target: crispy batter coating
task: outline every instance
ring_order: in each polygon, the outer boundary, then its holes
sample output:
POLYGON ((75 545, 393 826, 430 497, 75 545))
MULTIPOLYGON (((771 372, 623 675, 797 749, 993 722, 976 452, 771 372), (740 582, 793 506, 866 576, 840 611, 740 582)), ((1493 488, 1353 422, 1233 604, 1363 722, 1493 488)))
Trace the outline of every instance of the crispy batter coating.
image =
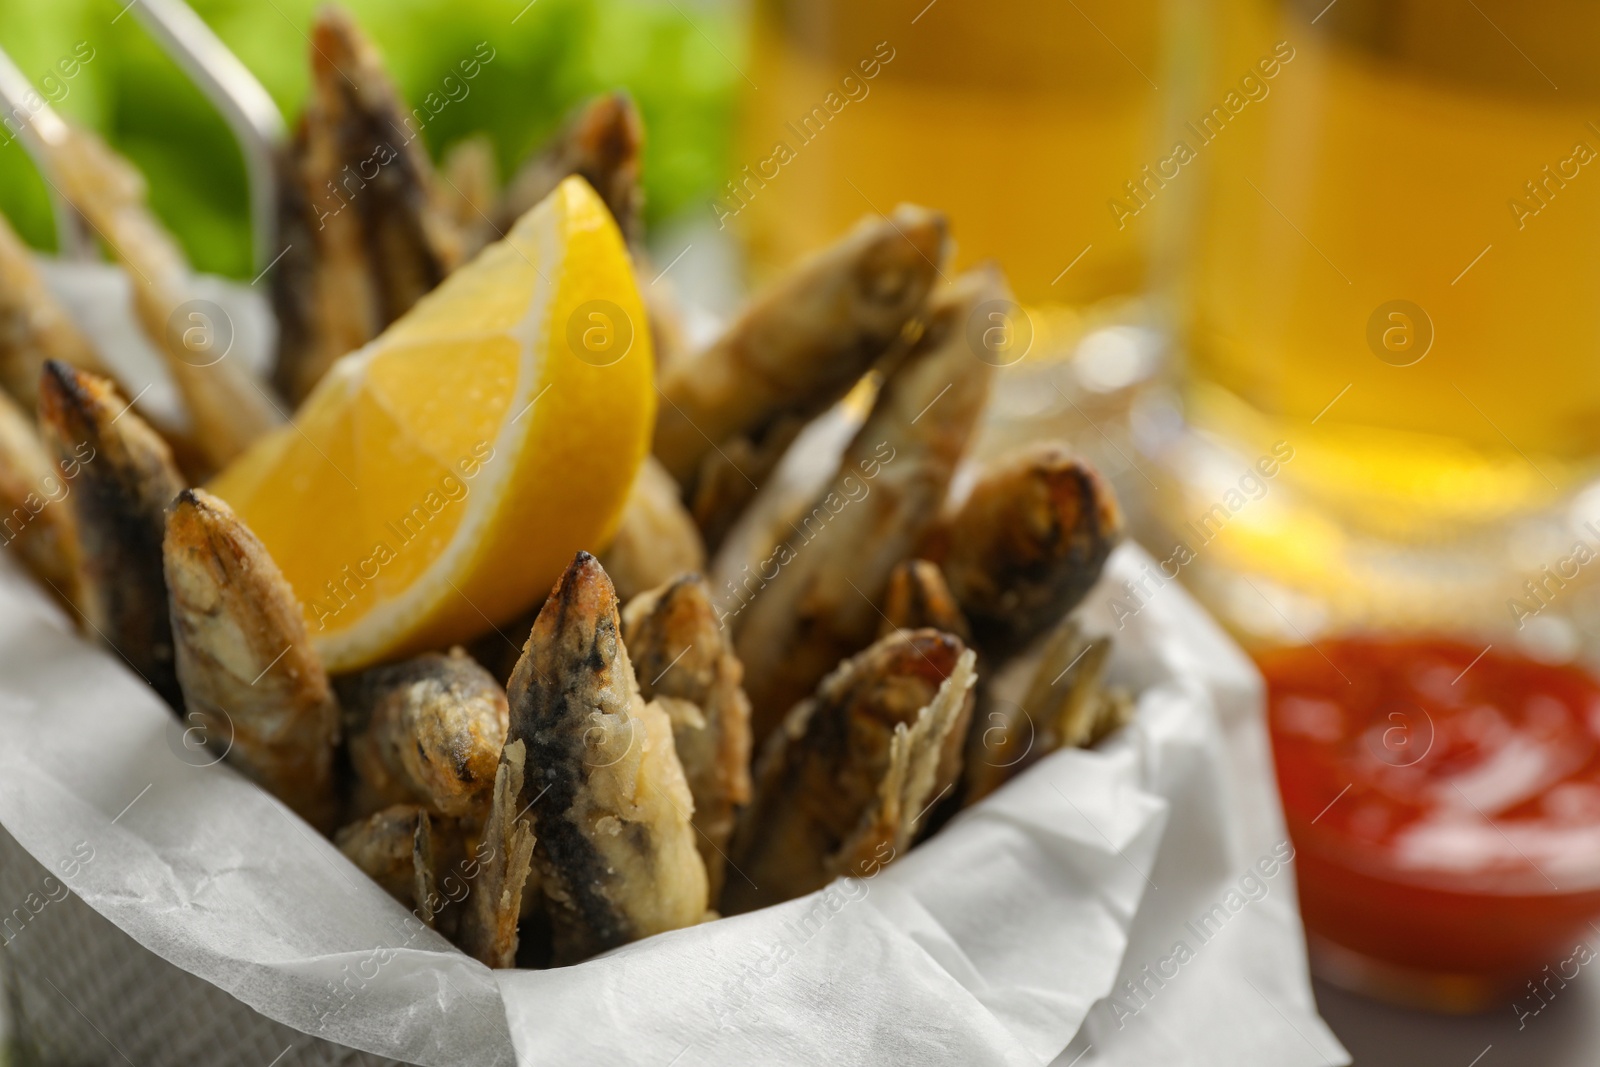
POLYGON ((960 747, 971 711, 972 656, 958 638, 931 630, 893 632, 842 664, 822 681, 814 695, 796 705, 763 747, 754 776, 754 796, 736 831, 730 859, 747 878, 730 878, 721 900, 724 913, 737 913, 783 901, 822 887, 838 873, 864 873, 851 865, 867 855, 888 862, 879 845, 910 839, 921 810, 904 811, 904 798, 936 797, 956 780, 960 767, 960 747), (945 702, 929 711, 943 685, 954 676, 958 707, 945 702))
POLYGON ((642 700, 622 638, 612 584, 594 557, 581 551, 556 585, 540 613, 510 683, 511 723, 507 742, 523 741, 527 747, 527 776, 517 801, 531 811, 536 831, 535 862, 552 926, 553 962, 560 966, 650 934, 696 924, 707 908, 707 875, 695 845, 692 797, 674 749, 668 714, 642 700))
POLYGON ((491 968, 515 967, 518 944, 518 922, 525 890, 531 876, 535 839, 529 818, 520 816, 518 799, 523 789, 525 770, 525 744, 519 740, 505 746, 495 778, 492 804, 478 852, 480 860, 463 915, 458 943, 463 950, 491 968))
POLYGON ((779 418, 798 415, 803 422, 831 405, 888 351, 922 309, 946 251, 946 225, 942 214, 903 204, 889 217, 869 217, 836 243, 801 263, 750 304, 715 344, 664 369, 660 385, 664 401, 658 413, 653 452, 681 483, 695 477, 706 454, 725 440, 742 434, 758 449, 779 418))
POLYGON ((91 632, 118 654, 176 709, 184 706, 174 662, 174 649, 162 555, 167 508, 185 486, 166 443, 135 413, 107 380, 53 360, 46 363, 39 389, 40 419, 46 442, 62 470, 74 464, 78 472, 67 499, 81 546, 81 613, 91 632))
POLYGON ((982 303, 1006 298, 1007 289, 999 272, 989 269, 967 273, 931 302, 925 334, 885 382, 872 411, 843 456, 837 473, 811 511, 796 523, 797 533, 776 553, 777 574, 756 591, 736 617, 736 649, 745 665, 758 746, 797 699, 807 695, 826 672, 871 641, 881 619, 877 608, 895 565, 909 557, 937 517, 951 478, 986 403, 993 367, 976 355, 968 340, 968 323, 982 303))
POLYGON ((704 570, 706 563, 705 547, 694 522, 682 504, 678 484, 653 457, 644 458, 626 502, 616 535, 600 559, 621 600, 629 600, 682 574, 704 570))
POLYGON ((431 163, 408 123, 409 115, 375 49, 346 12, 327 4, 314 15, 310 52, 312 92, 285 164, 285 192, 279 208, 285 235, 297 234, 307 242, 298 257, 281 262, 275 273, 274 299, 284 323, 275 378, 280 389, 296 404, 307 395, 336 359, 368 342, 436 286, 460 260, 463 246, 437 188, 431 163))
POLYGON ((1122 533, 1122 518, 1110 486, 1059 443, 1045 443, 1020 451, 985 474, 939 538, 947 547, 940 562, 954 595, 972 623, 979 645, 999 656, 1014 652, 1064 617, 1092 587, 1122 533))
POLYGON ((425 653, 397 663, 375 667, 341 679, 338 684, 349 736, 348 751, 357 782, 352 811, 360 813, 401 801, 420 803, 439 815, 486 815, 509 723, 509 708, 505 691, 496 679, 458 646, 445 653, 425 653))
MULTIPOLYGON (((30 419, 4 393, 0 393, 0 545, 16 554, 23 564, 51 589, 64 606, 75 607, 81 599, 78 584, 82 558, 69 504, 65 502, 81 462, 77 457, 57 468, 30 419)), ((84 454, 92 457, 92 449, 84 444, 84 454)))
POLYGON ((674 744, 694 801, 693 823, 699 834, 697 843, 708 872, 711 900, 717 899, 723 881, 726 852, 738 809, 750 800, 750 705, 742 687, 743 670, 717 617, 705 579, 698 574, 685 574, 630 601, 623 612, 624 638, 645 698, 659 703, 671 718, 674 744))
POLYGON ((300 604, 264 546, 223 501, 199 489, 180 492, 168 515, 163 550, 178 676, 188 716, 199 718, 208 738, 230 738, 226 756, 236 767, 326 833, 338 823, 333 761, 340 716, 326 673, 308 635, 300 604))
POLYGON ((807 424, 807 419, 797 415, 784 415, 773 420, 758 442, 745 435, 736 435, 705 455, 693 484, 690 510, 710 553, 717 550, 807 424))

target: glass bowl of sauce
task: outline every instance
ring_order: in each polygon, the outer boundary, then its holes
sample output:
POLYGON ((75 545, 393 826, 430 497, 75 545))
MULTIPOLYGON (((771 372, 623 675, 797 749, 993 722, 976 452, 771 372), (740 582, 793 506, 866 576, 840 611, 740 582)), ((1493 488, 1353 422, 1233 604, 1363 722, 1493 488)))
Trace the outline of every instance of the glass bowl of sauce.
POLYGON ((1488 647, 1443 639, 1353 638, 1262 653, 1257 659, 1267 680, 1269 725, 1314 968, 1325 980, 1386 999, 1446 1011, 1473 1011, 1509 1002, 1535 1012, 1594 956, 1586 941, 1600 915, 1600 683, 1581 668, 1546 664, 1488 647))

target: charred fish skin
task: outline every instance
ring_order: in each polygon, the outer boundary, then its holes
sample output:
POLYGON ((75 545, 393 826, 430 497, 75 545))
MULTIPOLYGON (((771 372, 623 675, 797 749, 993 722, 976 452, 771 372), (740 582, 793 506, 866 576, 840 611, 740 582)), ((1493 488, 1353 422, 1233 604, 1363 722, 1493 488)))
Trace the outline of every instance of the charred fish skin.
POLYGON ((461 648, 453 648, 447 653, 425 653, 394 664, 378 666, 338 680, 339 701, 345 709, 349 757, 359 786, 352 805, 357 812, 396 802, 422 803, 434 813, 453 816, 485 816, 509 723, 508 697, 496 679, 461 648))
POLYGON ((796 524, 796 533, 775 555, 779 573, 756 592, 736 618, 735 648, 745 666, 758 746, 794 702, 804 697, 835 664, 870 643, 882 619, 877 608, 894 567, 910 556, 938 518, 953 474, 985 408, 994 367, 976 355, 968 338, 968 326, 981 304, 1008 298, 1009 290, 998 271, 988 267, 965 274, 931 300, 923 335, 885 381, 868 418, 849 445, 826 492, 796 524))
MULTIPOLYGON (((763 747, 755 769, 753 799, 742 815, 729 856, 733 865, 747 877, 729 879, 720 902, 728 915, 770 905, 818 889, 833 877, 829 863, 856 834, 876 802, 893 753, 896 728, 913 726, 967 652, 959 638, 928 629, 892 633, 841 664, 819 684, 814 694, 796 705, 763 747)), ((948 743, 957 750, 948 764, 959 768, 959 740, 948 743)))
POLYGON ((954 595, 972 622, 979 643, 999 656, 1016 651, 1069 613, 1096 582, 1109 555, 1122 536, 1122 518, 1112 490, 1091 467, 1073 457, 1063 444, 1045 443, 1015 454, 982 477, 940 538, 948 546, 941 563, 954 595))
POLYGON ((947 227, 942 214, 903 204, 888 217, 868 217, 836 244, 807 259, 751 303, 738 319, 711 347, 668 366, 661 380, 662 398, 652 451, 681 483, 694 478, 705 455, 731 436, 746 435, 758 446, 771 425, 783 415, 813 416, 841 397, 898 339, 923 308, 947 249, 947 227))
POLYGON ((311 643, 300 604, 264 546, 223 501, 201 490, 187 489, 179 493, 168 515, 163 545, 164 567, 176 653, 176 669, 187 713, 199 716, 209 738, 230 738, 227 757, 240 770, 325 833, 333 829, 338 813, 333 759, 339 734, 339 712, 327 675, 311 643))
POLYGON ((130 664, 174 709, 182 709, 162 555, 167 507, 185 486, 166 443, 131 409, 109 381, 54 360, 46 363, 39 390, 40 417, 44 435, 58 464, 78 464, 78 477, 68 498, 82 551, 82 612, 92 631, 130 664))
POLYGON ((75 610, 82 598, 78 586, 82 561, 78 538, 65 497, 71 493, 71 483, 83 458, 93 459, 93 451, 85 444, 83 456, 75 456, 73 462, 57 468, 31 420, 4 394, 0 392, 0 548, 14 552, 24 565, 50 588, 63 605, 75 610))
POLYGON ((707 902, 707 876, 695 844, 691 818, 693 803, 675 752, 666 713, 642 701, 622 639, 614 590, 595 557, 581 551, 556 585, 540 613, 510 683, 511 723, 507 741, 526 744, 528 768, 518 806, 531 808, 536 836, 535 865, 549 907, 556 965, 570 963, 643 936, 696 923, 703 917, 707 902))
POLYGON ((509 231, 519 218, 549 195, 566 177, 575 174, 584 178, 607 206, 628 244, 635 245, 642 235, 642 189, 640 178, 644 131, 637 108, 628 93, 617 91, 593 98, 582 105, 565 127, 541 150, 522 165, 505 190, 490 220, 491 232, 484 239, 493 239, 509 231))
POLYGON ((644 697, 660 702, 672 719, 674 743, 694 801, 693 821, 715 900, 721 887, 726 850, 739 808, 750 800, 750 705, 742 687, 743 669, 731 647, 725 629, 719 627, 708 584, 700 574, 686 574, 629 602, 623 613, 625 643, 637 671, 644 697))
POLYGON ((345 12, 330 5, 317 11, 311 33, 312 94, 287 169, 301 191, 287 193, 282 202, 291 230, 308 238, 315 264, 308 271, 301 261, 285 277, 278 307, 296 327, 280 349, 277 377, 293 402, 301 401, 337 358, 365 344, 432 290, 461 259, 461 241, 439 200, 432 165, 407 125, 408 115, 374 47, 345 12))

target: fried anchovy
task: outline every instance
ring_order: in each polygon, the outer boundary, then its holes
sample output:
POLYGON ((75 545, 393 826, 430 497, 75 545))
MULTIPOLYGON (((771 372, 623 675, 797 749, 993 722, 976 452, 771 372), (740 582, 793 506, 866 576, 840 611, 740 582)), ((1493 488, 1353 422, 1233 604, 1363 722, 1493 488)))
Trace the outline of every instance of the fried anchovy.
POLYGON ((955 597, 972 623, 979 645, 999 656, 1016 651, 1065 616, 1098 580, 1102 567, 1121 535, 1121 517, 1112 490, 1089 466, 1073 458, 1063 445, 1051 443, 1031 447, 1003 462, 982 477, 939 539, 948 546, 940 561, 955 597))
POLYGON ((970 642, 969 626, 950 590, 938 565, 922 559, 912 559, 897 565, 891 573, 883 599, 879 636, 901 629, 913 629, 929 627, 950 633, 970 642))
POLYGON ((147 206, 145 182, 135 169, 89 132, 69 127, 64 136, 48 146, 65 197, 88 219, 129 275, 139 318, 183 396, 192 426, 192 441, 185 443, 209 468, 220 468, 256 439, 285 421, 281 412, 241 359, 227 357, 231 347, 218 349, 232 334, 231 323, 217 320, 217 311, 191 305, 194 289, 192 270, 178 246, 147 206))
POLYGON ((596 97, 584 103, 565 127, 519 169, 506 188, 496 209, 491 214, 491 229, 480 240, 493 240, 509 231, 518 219, 550 194, 568 176, 576 174, 586 179, 606 204, 627 242, 637 243, 642 229, 642 192, 639 177, 644 128, 636 107, 628 94, 618 91, 596 97))
POLYGON ((1107 707, 1102 681, 1111 646, 1110 637, 1090 638, 1073 619, 1068 619, 1051 635, 1020 704, 986 706, 980 720, 975 721, 967 739, 962 797, 963 807, 977 802, 1043 757, 1063 747, 1081 747, 1091 743, 1101 716, 1117 714, 1116 707, 1107 707))
POLYGON ((527 884, 531 875, 535 839, 529 820, 521 815, 518 799, 523 790, 525 771, 525 744, 516 740, 504 748, 494 782, 492 803, 478 851, 479 864, 462 919, 458 944, 467 953, 491 968, 514 967, 518 945, 518 921, 527 884))
POLYGON ((0 384, 27 412, 35 409, 42 363, 51 358, 97 373, 106 374, 102 361, 88 340, 72 322, 67 312, 45 285, 32 254, 6 220, 0 216, 0 384))
POLYGON ((240 770, 326 833, 336 825, 337 813, 333 766, 340 716, 325 670, 311 643, 300 604, 264 546, 223 501, 202 490, 181 491, 168 516, 163 551, 178 675, 188 715, 198 716, 209 738, 231 738, 226 755, 240 770))
POLYGON ((280 206, 287 228, 308 238, 310 253, 279 273, 275 295, 281 315, 297 324, 283 335, 275 378, 283 393, 298 404, 338 357, 366 343, 434 288, 461 258, 461 242, 440 202, 430 161, 407 123, 409 116, 376 51, 347 14, 330 4, 317 11, 311 34, 312 93, 292 148, 291 187, 280 206))
POLYGON ((707 873, 696 849, 691 819, 693 802, 674 748, 668 715, 642 699, 620 633, 616 598, 610 582, 594 557, 581 551, 555 586, 537 620, 510 683, 511 725, 507 740, 526 743, 528 771, 518 799, 519 810, 530 806, 536 831, 535 862, 551 919, 554 963, 568 964, 638 938, 700 922, 707 908, 707 873))
POLYGON ((886 352, 923 308, 946 249, 946 225, 942 214, 903 204, 889 217, 866 218, 841 240, 797 266, 775 285, 756 298, 722 337, 708 348, 669 366, 660 383, 663 399, 656 426, 653 451, 681 483, 690 481, 713 446, 741 434, 758 447, 782 415, 808 419, 836 401, 886 352))
POLYGON ((335 836, 335 844, 353 863, 400 903, 413 910, 430 927, 435 919, 432 904, 436 901, 433 832, 429 813, 419 805, 399 804, 381 810, 340 829, 335 836))
POLYGON ((77 474, 68 497, 81 548, 81 611, 88 626, 176 709, 184 706, 176 672, 162 553, 166 509, 185 486, 165 442, 128 405, 107 380, 53 360, 46 363, 39 388, 39 412, 45 440, 63 471, 76 464, 77 474))
POLYGON ((959 777, 961 740, 967 731, 974 704, 975 653, 968 648, 958 661, 954 672, 941 685, 932 702, 922 709, 913 725, 898 724, 891 740, 889 765, 881 781, 873 804, 868 808, 856 830, 826 862, 826 871, 833 876, 864 876, 909 849, 936 805, 954 789, 959 777))
POLYGON ((79 604, 78 576, 82 562, 77 536, 65 498, 69 495, 81 461, 76 460, 57 469, 31 421, 4 393, 0 393, 0 545, 16 553, 26 567, 53 590, 55 594, 68 608, 79 604))
POLYGON ((422 803, 438 815, 485 815, 510 718, 505 691, 496 679, 459 647, 446 654, 429 653, 341 678, 338 687, 349 739, 347 748, 357 784, 352 811, 359 813, 397 802, 422 803))
POLYGON ((742 687, 743 669, 718 621, 706 581, 698 574, 685 574, 664 586, 631 600, 623 611, 624 639, 646 699, 658 702, 671 717, 675 749, 684 770, 694 802, 693 824, 700 834, 697 843, 707 869, 711 899, 717 899, 724 876, 725 853, 738 809, 750 798, 750 706, 742 687))
POLYGON ((682 504, 679 488, 671 476, 651 457, 646 457, 630 491, 616 535, 600 559, 621 600, 629 600, 684 573, 703 571, 706 564, 705 549, 698 530, 682 504))
POLYGON ((993 367, 973 353, 967 334, 968 322, 978 305, 1008 296, 1003 278, 993 269, 968 273, 931 302, 927 327, 919 342, 886 380, 872 411, 846 451, 826 492, 796 524, 796 533, 774 553, 775 575, 760 574, 761 584, 736 611, 736 649, 745 665, 758 746, 796 700, 806 695, 826 672, 871 641, 881 617, 876 609, 895 566, 908 557, 936 519, 954 470, 986 403, 993 367))
POLYGON ((763 748, 755 770, 753 799, 740 820, 729 859, 749 880, 730 879, 722 899, 724 913, 736 913, 780 902, 822 887, 837 873, 865 873, 840 866, 857 858, 868 840, 888 830, 891 845, 905 829, 907 840, 918 811, 905 818, 885 810, 884 797, 904 797, 912 748, 916 748, 917 796, 937 794, 953 783, 960 767, 960 742, 970 710, 971 658, 960 639, 930 629, 892 633, 843 663, 822 681, 814 695, 797 704, 763 748), (957 675, 958 709, 943 704, 928 726, 918 725, 948 679, 957 675), (906 730, 920 730, 913 747, 906 730))

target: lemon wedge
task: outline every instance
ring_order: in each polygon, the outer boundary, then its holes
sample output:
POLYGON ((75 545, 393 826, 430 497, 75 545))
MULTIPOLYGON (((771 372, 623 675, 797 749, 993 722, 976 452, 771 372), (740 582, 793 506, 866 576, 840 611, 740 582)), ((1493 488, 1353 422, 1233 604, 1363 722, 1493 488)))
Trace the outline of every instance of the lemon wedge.
POLYGON ((343 671, 483 633, 539 601, 577 549, 599 550, 615 531, 630 484, 649 447, 655 402, 650 335, 623 241, 602 201, 582 179, 571 178, 519 220, 507 236, 461 268, 370 344, 342 358, 304 402, 293 423, 258 441, 210 484, 265 544, 302 602, 311 635, 330 670, 343 671))

